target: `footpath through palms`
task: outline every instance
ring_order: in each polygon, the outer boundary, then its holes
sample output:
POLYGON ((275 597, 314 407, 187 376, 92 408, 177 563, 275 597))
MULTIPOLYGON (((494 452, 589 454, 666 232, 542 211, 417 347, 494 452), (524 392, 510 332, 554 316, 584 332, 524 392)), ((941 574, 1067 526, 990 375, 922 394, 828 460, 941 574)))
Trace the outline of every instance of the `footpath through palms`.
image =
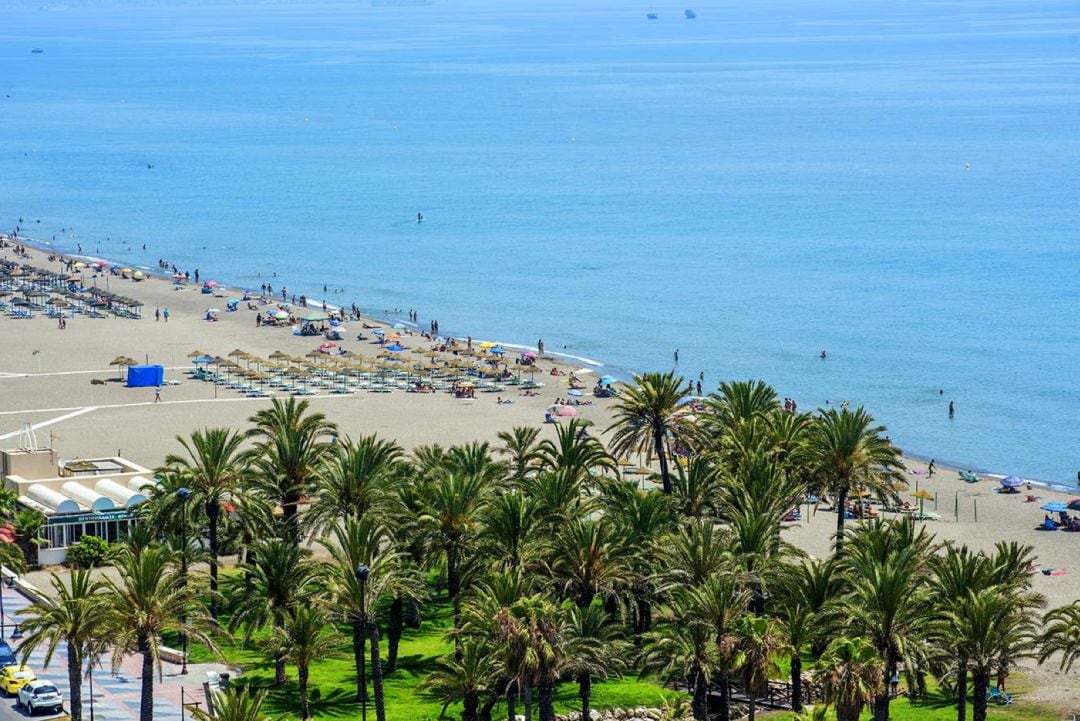
MULTIPOLYGON (((111 671, 112 654, 107 651, 93 672, 93 700, 95 721, 135 721, 139 718, 140 700, 140 659, 136 654, 123 659, 116 674, 111 671)), ((219 664, 189 664, 187 675, 180 675, 180 665, 165 663, 163 676, 159 679, 155 674, 154 721, 178 721, 182 718, 191 718, 190 710, 196 702, 205 707, 203 684, 209 671, 224 672, 226 667, 219 664), (180 706, 182 693, 189 710, 182 715, 180 706)), ((69 685, 67 671, 67 645, 60 642, 46 670, 44 666, 45 647, 35 649, 26 662, 39 678, 55 684, 65 697, 65 712, 69 711, 69 685)), ((33 603, 17 589, 8 589, 5 584, 0 584, 4 597, 4 628, 9 629, 25 621, 25 609, 33 603)), ((26 719, 25 715, 16 710, 14 698, 0 699, 0 721, 11 719, 26 719)), ((49 573, 42 571, 23 574, 20 578, 42 591, 49 587, 49 573)), ((89 679, 84 678, 82 686, 83 719, 89 719, 91 692, 89 679)), ((19 656, 18 640, 10 640, 11 647, 19 656)))

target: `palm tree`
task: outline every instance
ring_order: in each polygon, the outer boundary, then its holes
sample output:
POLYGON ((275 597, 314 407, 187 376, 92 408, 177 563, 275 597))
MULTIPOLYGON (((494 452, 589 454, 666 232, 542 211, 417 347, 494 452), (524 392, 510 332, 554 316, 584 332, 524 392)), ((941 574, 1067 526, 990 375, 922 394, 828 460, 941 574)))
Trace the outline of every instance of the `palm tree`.
POLYGON ((206 428, 192 432, 189 440, 177 436, 178 441, 186 452, 186 456, 170 454, 165 458, 165 470, 176 473, 192 494, 190 506, 194 508, 202 508, 207 520, 210 580, 210 615, 216 621, 218 616, 219 525, 223 505, 237 489, 246 470, 240 454, 240 448, 244 440, 244 435, 225 428, 206 428))
POLYGON ((26 609, 20 627, 25 635, 19 647, 23 664, 38 647, 46 648, 42 667, 46 670, 60 644, 66 644, 67 665, 71 718, 75 721, 81 721, 82 713, 81 680, 85 661, 93 665, 104 650, 109 633, 105 591, 107 587, 104 582, 91 580, 91 571, 84 569, 72 569, 67 586, 57 574, 51 574, 50 581, 54 592, 52 598, 35 602, 26 609))
POLYGON ((858 484, 873 492, 886 493, 891 489, 891 483, 900 478, 897 469, 901 467, 900 452, 884 435, 885 425, 876 425, 873 418, 861 406, 854 410, 830 408, 821 412, 821 418, 814 425, 810 448, 811 458, 825 487, 835 501, 837 516, 836 549, 838 555, 842 552, 845 516, 849 494, 858 484))
POLYGON ((254 690, 249 687, 233 687, 226 691, 213 691, 213 710, 197 707, 190 709, 194 721, 274 721, 271 716, 262 711, 262 707, 267 694, 266 690, 254 690))
POLYGON ((540 468, 567 475, 574 483, 588 487, 593 476, 605 471, 617 473, 617 466, 600 441, 585 432, 586 424, 577 419, 573 419, 556 427, 556 440, 546 439, 538 444, 536 451, 540 468))
POLYGON ((153 721, 154 671, 161 673, 160 653, 162 646, 161 635, 167 632, 182 633, 212 649, 216 648, 206 631, 213 625, 205 606, 198 602, 196 591, 176 569, 173 554, 164 548, 155 545, 136 554, 121 546, 116 559, 117 578, 108 580, 109 587, 106 616, 110 625, 109 641, 114 649, 112 660, 114 673, 118 671, 123 658, 136 653, 142 656, 140 721, 153 721), (182 624, 178 620, 183 617, 187 621, 182 624))
POLYGON ((641 661, 644 670, 657 672, 664 680, 677 679, 685 683, 692 696, 691 708, 695 721, 708 721, 708 689, 719 660, 713 629, 709 623, 702 621, 693 608, 684 601, 677 601, 673 607, 663 609, 664 627, 646 634, 644 651, 641 661))
POLYGON ((711 393, 706 403, 712 414, 705 416, 706 422, 717 438, 721 438, 742 422, 765 417, 779 407, 778 398, 775 390, 763 380, 730 381, 722 382, 719 387, 719 393, 711 393))
POLYGON ((332 626, 323 612, 316 607, 308 605, 300 605, 286 615, 283 625, 274 629, 267 643, 276 656, 283 657, 297 666, 299 689, 301 720, 307 721, 311 718, 308 691, 310 667, 312 663, 332 656, 336 651, 340 642, 339 636, 332 626))
POLYGON ((284 401, 273 399, 271 407, 259 411, 248 420, 255 425, 246 434, 257 442, 249 455, 250 463, 257 472, 257 485, 262 487, 269 496, 275 498, 282 508, 285 526, 285 537, 295 544, 299 544, 301 536, 298 518, 298 507, 303 497, 310 493, 312 481, 329 444, 326 439, 336 435, 337 429, 322 413, 308 413, 309 401, 290 398, 284 401))
POLYGON ((630 569, 612 524, 604 518, 596 519, 577 519, 558 536, 554 540, 554 547, 549 568, 551 577, 562 596, 570 598, 580 609, 589 606, 597 595, 606 597, 613 594, 630 580, 630 569))
POLYGON ((376 614, 380 601, 386 598, 421 598, 423 594, 422 579, 408 569, 404 557, 393 547, 390 532, 368 517, 359 521, 349 518, 333 529, 332 537, 321 541, 333 559, 327 586, 335 616, 351 624, 355 670, 357 675, 357 700, 362 702, 366 690, 359 683, 363 670, 362 640, 366 635, 370 639, 372 676, 376 713, 379 721, 385 721, 385 707, 383 695, 383 666, 380 656, 380 638, 376 614), (362 565, 369 567, 369 576, 362 589, 355 570, 362 565))
POLYGON ((690 622, 703 624, 709 629, 714 647, 714 658, 717 671, 716 679, 720 694, 719 721, 728 721, 730 712, 729 674, 735 662, 731 631, 745 613, 752 595, 740 574, 728 571, 720 571, 711 574, 699 584, 686 589, 683 594, 682 607, 690 622))
POLYGON ((711 519, 690 520, 665 542, 664 565, 667 586, 698 586, 715 573, 730 568, 733 559, 727 538, 717 528, 711 519))
POLYGON ((396 464, 402 456, 402 449, 395 443, 369 435, 335 444, 329 456, 317 471, 315 489, 306 514, 306 525, 316 534, 324 533, 333 525, 348 517, 359 520, 366 513, 373 510, 377 511, 385 505, 389 482, 396 464))
POLYGON ((494 495, 482 513, 482 536, 480 542, 484 555, 492 559, 493 564, 510 569, 528 567, 537 555, 536 542, 539 517, 537 502, 530 496, 518 490, 494 495))
POLYGON ((718 499, 722 482, 713 454, 700 454, 695 456, 685 465, 677 465, 675 478, 673 480, 673 493, 679 513, 688 518, 712 517, 716 515, 718 499))
POLYGON ((642 634, 650 629, 652 624, 652 605, 661 576, 657 561, 663 554, 661 544, 673 519, 671 497, 656 491, 640 493, 628 483, 613 482, 606 487, 604 501, 605 515, 615 526, 616 537, 624 540, 621 550, 628 564, 630 576, 629 585, 634 604, 633 614, 635 642, 640 644, 642 634))
POLYGON ((735 658, 731 669, 741 675, 746 692, 749 698, 749 720, 756 721, 756 699, 760 690, 765 686, 771 676, 780 670, 774 658, 783 649, 785 642, 784 636, 773 620, 767 617, 749 615, 739 619, 732 630, 735 658))
POLYGON ((786 592, 784 600, 780 604, 776 618, 782 628, 787 639, 790 664, 790 680, 792 688, 792 711, 801 712, 803 707, 802 670, 802 662, 801 651, 818 635, 817 619, 813 611, 801 599, 786 592))
POLYGON ((480 477, 486 485, 496 485, 504 480, 507 470, 507 463, 493 460, 491 446, 486 442, 473 442, 466 445, 453 446, 448 449, 443 460, 444 468, 452 473, 480 477))
POLYGON ((947 633, 957 640, 957 645, 970 667, 973 685, 973 721, 986 721, 986 706, 991 674, 1009 662, 1027 655, 1033 655, 1037 633, 1030 609, 1017 602, 1016 595, 998 587, 991 587, 967 593, 966 597, 954 599, 952 607, 944 613, 947 633))
POLYGON ((478 711, 481 695, 492 689, 491 681, 495 670, 489 651, 482 642, 476 639, 469 639, 460 644, 458 652, 442 657, 436 663, 438 667, 424 678, 420 685, 420 689, 435 696, 443 702, 440 718, 444 716, 447 708, 452 704, 460 700, 463 704, 462 721, 479 721, 478 711))
POLYGON ((689 394, 682 377, 672 371, 665 373, 648 373, 634 376, 634 385, 623 389, 613 408, 615 420, 607 431, 614 431, 611 446, 617 455, 626 455, 642 447, 649 448, 649 458, 654 452, 659 462, 664 492, 669 495, 673 491, 668 462, 670 444, 674 441, 687 443, 692 439, 693 429, 682 414, 680 404, 689 394))
MULTIPOLYGON (((236 591, 230 595, 236 600, 229 626, 230 633, 243 628, 243 641, 248 644, 256 631, 266 628, 279 629, 284 626, 287 618, 295 609, 310 600, 315 591, 315 583, 321 579, 321 569, 310 559, 311 552, 283 539, 263 539, 255 545, 256 560, 253 564, 241 564, 247 578, 237 584, 236 591)), ((279 686, 286 684, 285 657, 279 653, 275 658, 275 683, 279 686)))
POLYGON ((537 686, 539 693, 540 721, 554 721, 553 701, 554 687, 565 658, 565 642, 562 636, 562 611, 540 594, 516 600, 510 607, 502 607, 495 617, 493 626, 497 642, 512 649, 506 655, 516 660, 516 668, 506 670, 524 690, 526 720, 531 721, 532 705, 532 689, 537 686))
POLYGON ((816 665, 815 678, 823 687, 827 702, 835 705, 837 721, 858 721, 864 706, 883 688, 882 661, 873 646, 864 639, 841 636, 834 639, 816 665))
POLYGON ((565 656, 562 672, 578 682, 578 694, 581 705, 580 719, 591 719, 592 678, 606 679, 614 673, 618 673, 626 665, 623 657, 627 644, 619 639, 618 629, 600 603, 595 602, 584 608, 573 608, 568 611, 562 634, 566 642, 565 656))
POLYGON ((519 483, 531 474, 539 457, 537 451, 537 439, 541 430, 536 426, 515 426, 509 431, 501 431, 496 435, 504 444, 497 452, 509 458, 510 472, 513 479, 519 483))
POLYGON ((1038 660, 1043 663, 1057 653, 1061 654, 1059 669, 1068 673, 1076 661, 1080 659, 1080 599, 1071 604, 1054 609, 1047 613, 1044 618, 1045 630, 1040 640, 1042 650, 1038 660))
POLYGON ((459 473, 445 472, 436 479, 430 491, 425 512, 418 519, 434 546, 445 555, 447 564, 447 591, 457 608, 461 589, 461 565, 476 536, 480 514, 487 497, 487 485, 481 475, 463 475, 459 473))
MULTIPOLYGON (((879 522, 865 526, 852 534, 852 551, 842 559, 841 564, 848 571, 849 593, 839 600, 838 614, 846 619, 845 626, 869 639, 885 663, 884 676, 889 679, 896 673, 905 648, 926 632, 926 622, 931 609, 926 558, 929 541, 921 528, 917 534, 912 519, 897 523, 879 522)), ((891 698, 888 693, 879 693, 875 701, 874 715, 875 721, 888 721, 891 698)))

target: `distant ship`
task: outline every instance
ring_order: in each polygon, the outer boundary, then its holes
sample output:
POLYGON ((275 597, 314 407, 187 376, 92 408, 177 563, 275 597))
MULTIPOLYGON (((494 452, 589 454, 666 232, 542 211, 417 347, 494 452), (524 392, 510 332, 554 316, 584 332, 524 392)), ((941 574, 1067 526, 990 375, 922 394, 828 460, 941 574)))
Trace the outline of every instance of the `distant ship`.
POLYGON ((693 19, 697 17, 695 12, 691 9, 687 9, 684 11, 686 19, 693 19))
POLYGON ((43 48, 33 48, 31 53, 38 54, 39 54, 44 52, 43 48))
POLYGON ((657 13, 653 12, 648 12, 646 16, 648 20, 654 20, 658 19, 658 17, 657 13))

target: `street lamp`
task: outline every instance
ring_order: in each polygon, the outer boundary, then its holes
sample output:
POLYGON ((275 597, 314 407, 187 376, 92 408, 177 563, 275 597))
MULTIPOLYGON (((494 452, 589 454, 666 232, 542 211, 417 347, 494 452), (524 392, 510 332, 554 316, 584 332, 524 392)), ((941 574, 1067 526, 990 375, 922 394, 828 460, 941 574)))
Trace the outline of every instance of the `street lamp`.
MULTIPOLYGON (((0 639, 2 639, 5 631, 4 620, 5 614, 3 600, 4 602, 4 596, 2 587, 0 587, 0 639)), ((14 583, 13 582, 8 584, 10 588, 14 583)), ((0 572, 2 572, 2 566, 0 566, 0 572)))
MULTIPOLYGON (((186 588, 187 576, 187 554, 186 503, 191 493, 189 489, 184 486, 176 490, 176 496, 179 500, 181 505, 181 585, 186 588)), ((187 675, 187 634, 181 629, 181 654, 182 662, 181 675, 187 675)), ((186 625, 186 614, 182 614, 180 620, 182 628, 186 625)))
POLYGON ((366 565, 362 564, 357 567, 355 574, 359 584, 361 625, 360 658, 360 669, 362 721, 366 721, 366 704, 367 698, 365 653, 366 635, 366 615, 365 590, 370 571, 366 565))
POLYGON ((89 675, 89 691, 90 721, 95 721, 94 708, 93 672, 94 662, 92 657, 89 662, 88 677, 89 675))

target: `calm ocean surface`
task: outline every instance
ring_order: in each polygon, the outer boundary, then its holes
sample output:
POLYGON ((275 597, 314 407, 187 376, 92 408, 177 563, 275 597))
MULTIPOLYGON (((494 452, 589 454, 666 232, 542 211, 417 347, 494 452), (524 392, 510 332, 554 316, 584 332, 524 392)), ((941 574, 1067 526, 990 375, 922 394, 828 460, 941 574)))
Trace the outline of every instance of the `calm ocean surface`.
POLYGON ((1074 485, 1080 454, 1080 4, 1070 2, 716 1, 693 4, 698 19, 684 20, 682 4, 652 4, 660 19, 647 22, 648 2, 456 2, 421 7, 315 3, 230 4, 0 3, 0 227, 26 217, 29 234, 105 257, 153 267, 158 257, 219 280, 255 286, 277 271, 276 285, 321 297, 322 284, 347 289, 329 302, 358 302, 364 309, 415 308, 450 332, 548 347, 633 370, 667 369, 679 347, 682 371, 714 387, 721 378, 763 377, 805 409, 846 400, 867 405, 906 451, 978 468, 1074 485))

